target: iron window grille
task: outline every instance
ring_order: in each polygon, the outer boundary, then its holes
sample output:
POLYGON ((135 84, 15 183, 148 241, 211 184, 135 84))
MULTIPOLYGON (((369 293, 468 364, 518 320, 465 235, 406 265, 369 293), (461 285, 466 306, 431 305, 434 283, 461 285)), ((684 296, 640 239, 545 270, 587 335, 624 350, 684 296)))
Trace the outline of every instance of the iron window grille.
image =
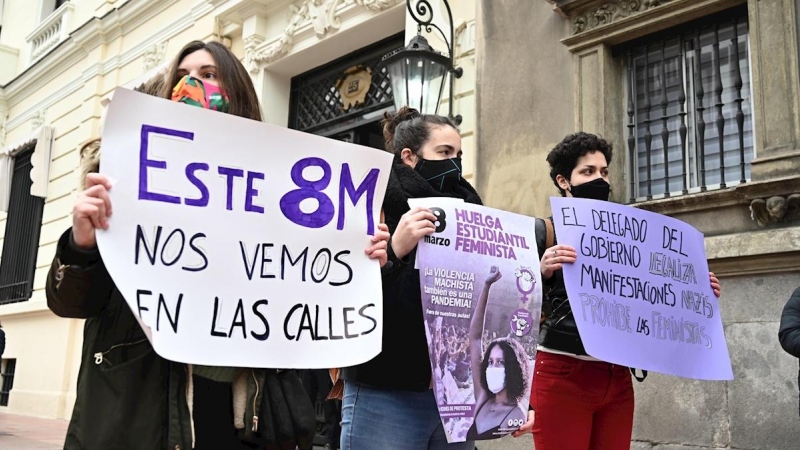
POLYGON ((306 132, 327 135, 327 130, 333 130, 336 125, 349 125, 356 126, 363 123, 363 116, 389 108, 393 109, 394 101, 388 72, 378 64, 384 55, 395 49, 402 48, 404 44, 402 34, 385 40, 334 61, 329 64, 293 78, 291 91, 289 128, 306 132), (363 105, 345 110, 336 84, 347 69, 360 64, 372 71, 372 82, 363 105))
POLYGON ((737 9, 657 35, 624 50, 627 80, 627 142, 630 159, 630 202, 721 189, 750 180, 750 165, 754 152, 749 55, 749 40, 746 10, 737 9))
POLYGON ((2 366, 2 372, 0 372, 0 406, 8 406, 9 396, 13 386, 16 363, 16 359, 4 359, 2 366))
POLYGON ((20 302, 28 300, 32 294, 44 202, 44 199, 30 194, 32 182, 30 177, 31 159, 34 146, 15 155, 12 176, 10 198, 0 262, 0 304, 20 302))

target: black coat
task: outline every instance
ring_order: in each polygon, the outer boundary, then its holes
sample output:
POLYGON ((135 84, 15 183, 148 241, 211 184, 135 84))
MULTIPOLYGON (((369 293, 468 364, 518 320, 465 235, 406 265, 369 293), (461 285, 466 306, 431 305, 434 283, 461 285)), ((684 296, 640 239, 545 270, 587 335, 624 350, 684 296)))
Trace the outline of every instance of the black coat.
MULTIPOLYGON (((797 288, 793 293, 784 308, 782 313, 779 331, 779 341, 784 350, 795 357, 800 358, 800 288, 797 288)), ((800 384, 800 372, 797 379, 800 384)))
POLYGON ((64 445, 65 450, 118 449, 191 449, 191 426, 185 392, 186 372, 184 365, 165 360, 156 354, 127 304, 108 273, 97 250, 81 252, 71 244, 71 228, 61 236, 46 282, 47 305, 57 316, 85 319, 82 356, 76 392, 76 401, 64 445))
POLYGON ((797 288, 792 295, 784 307, 781 318, 779 333, 779 340, 784 350, 795 357, 800 358, 800 288, 797 288))
MULTIPOLYGON (((76 400, 64 445, 65 450, 123 449, 128 450, 188 450, 192 448, 192 421, 186 396, 188 375, 187 365, 166 360, 155 352, 122 295, 109 275, 97 250, 83 251, 73 246, 70 228, 60 238, 46 284, 47 305, 56 314, 62 317, 85 319, 82 355, 76 393, 76 400)), ((290 371, 277 372, 271 369, 249 369, 252 373, 247 378, 245 429, 236 431, 239 440, 250 443, 257 449, 295 448, 295 438, 304 442, 300 448, 310 448, 314 424, 313 407, 298 378, 290 371), (254 422, 254 416, 259 416, 257 431, 248 425, 254 422)), ((198 419, 198 396, 195 394, 195 425, 198 419)), ((226 407, 230 405, 211 405, 211 409, 226 407)))
MULTIPOLYGON (((414 267, 416 248, 402 260, 398 260, 390 247, 389 254, 391 268, 383 271, 384 332, 382 339, 382 352, 369 362, 342 370, 342 378, 347 381, 353 381, 377 387, 410 391, 424 391, 430 388, 431 371, 422 305, 419 272, 414 267)), ((402 215, 409 211, 408 200, 415 198, 438 197, 448 196, 460 198, 470 203, 481 204, 480 198, 472 186, 463 178, 451 193, 444 194, 432 188, 416 171, 395 159, 388 183, 383 209, 390 233, 394 234, 402 215)))
POLYGON ((1 359, 4 353, 6 342, 5 334, 4 330, 0 327, 0 357, 1 359))
MULTIPOLYGON (((563 278, 563 270, 557 270, 550 279, 544 281, 542 312, 543 320, 540 325, 539 344, 551 349, 579 355, 587 355, 580 336, 578 329, 568 298, 563 278)), ((545 240, 546 236, 545 222, 541 219, 536 219, 536 232, 537 244, 540 260, 546 250, 545 240)), ((553 243, 557 245, 557 240, 554 235, 553 243)))

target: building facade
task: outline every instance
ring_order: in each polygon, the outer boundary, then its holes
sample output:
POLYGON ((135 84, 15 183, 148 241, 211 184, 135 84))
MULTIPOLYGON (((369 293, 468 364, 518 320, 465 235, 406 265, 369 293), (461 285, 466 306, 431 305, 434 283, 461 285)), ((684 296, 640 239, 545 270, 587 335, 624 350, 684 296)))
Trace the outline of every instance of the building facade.
MULTIPOLYGON (((402 46, 417 33, 416 23, 408 15, 405 2, 389 0, 0 0, 0 247, 0 319, 8 342, 0 369, 0 412, 69 419, 74 401, 82 344, 83 321, 57 318, 48 310, 44 292, 45 280, 58 237, 71 225, 71 209, 79 189, 79 147, 100 134, 103 111, 115 87, 136 87, 165 68, 181 47, 193 39, 222 41, 242 60, 253 78, 267 122, 375 147, 384 146, 377 122, 394 107, 385 70, 376 64, 385 53, 402 46), (352 74, 371 73, 370 85, 363 100, 353 101, 337 87, 352 74)), ((465 139, 465 172, 474 179, 475 2, 453 2, 457 62, 465 73, 455 84, 454 106, 465 119, 461 126, 465 139)), ((435 20, 441 20, 444 11, 438 2, 432 2, 435 20)), ((432 35, 431 44, 444 52, 444 47, 432 35)))
MULTIPOLYGON (((781 351, 776 334, 782 306, 800 282, 800 2, 791 0, 453 0, 456 63, 465 73, 455 83, 454 112, 463 116, 464 171, 490 206, 541 217, 549 214, 548 196, 556 194, 544 157, 566 135, 580 129, 602 135, 614 143, 613 200, 684 219, 705 233, 710 266, 723 280, 722 312, 735 378, 729 382, 702 382, 652 374, 636 388, 637 402, 632 449, 684 448, 795 449, 799 443, 797 361, 781 351)), ((383 145, 376 123, 392 105, 387 76, 377 64, 381 54, 404 45, 418 30, 401 0, 0 0, 0 319, 9 340, 0 369, 0 412, 68 419, 73 404, 82 338, 82 321, 56 318, 47 308, 42 288, 58 237, 71 224, 71 208, 79 189, 78 148, 99 134, 104 105, 117 86, 134 87, 160 71, 188 40, 220 40, 241 58, 253 77, 267 122, 370 146, 383 145), (341 82, 353 73, 370 73, 372 86, 358 105, 342 99, 341 82)), ((480 444, 480 449, 531 449, 530 437, 480 444)), ((438 0, 431 1, 436 19, 445 16, 438 0)))
MULTIPOLYGON (((710 267, 722 280, 721 312, 734 371, 733 382, 705 382, 652 374, 642 383, 634 383, 637 397, 632 449, 697 449, 701 448, 796 449, 799 443, 797 360, 784 352, 776 339, 781 310, 793 290, 800 286, 800 223, 797 210, 800 188, 800 89, 798 18, 800 2, 794 0, 512 0, 478 2, 477 50, 478 188, 488 205, 538 216, 550 214, 547 197, 558 194, 550 179, 545 156, 564 136, 577 130, 600 134, 613 142, 612 199, 682 219, 704 232, 710 267)), ((516 442, 507 448, 530 448, 516 442)))

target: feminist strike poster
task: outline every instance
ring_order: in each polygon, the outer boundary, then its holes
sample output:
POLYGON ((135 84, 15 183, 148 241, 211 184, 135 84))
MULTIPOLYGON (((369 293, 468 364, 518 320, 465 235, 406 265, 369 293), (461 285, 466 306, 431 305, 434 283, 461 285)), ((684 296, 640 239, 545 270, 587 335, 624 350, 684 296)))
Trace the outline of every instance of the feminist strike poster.
POLYGON ((410 201, 411 206, 428 206, 437 217, 436 232, 419 243, 417 253, 417 264, 420 274, 423 309, 432 367, 435 393, 448 442, 498 438, 518 429, 526 421, 540 316, 542 289, 535 235, 535 222, 532 218, 451 199, 435 198, 410 201))
POLYGON ((730 380, 733 375, 720 314, 719 303, 710 286, 703 234, 682 221, 651 212, 609 202, 581 199, 552 197, 551 204, 558 243, 575 247, 578 256, 575 264, 564 264, 563 273, 571 307, 587 353, 601 360, 634 368, 697 379, 730 380))
POLYGON ((114 184, 109 192, 113 209, 108 231, 98 233, 98 244, 106 268, 161 357, 185 363, 239 367, 318 368, 350 366, 369 360, 381 351, 382 323, 381 275, 378 263, 364 254, 376 229, 391 162, 387 153, 123 90, 117 90, 111 104, 103 137, 101 170, 114 184))

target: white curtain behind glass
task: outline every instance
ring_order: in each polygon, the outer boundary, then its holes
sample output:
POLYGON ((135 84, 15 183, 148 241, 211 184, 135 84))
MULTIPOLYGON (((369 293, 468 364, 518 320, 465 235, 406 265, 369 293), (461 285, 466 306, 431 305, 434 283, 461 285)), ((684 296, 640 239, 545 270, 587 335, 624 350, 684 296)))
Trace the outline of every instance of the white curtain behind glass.
MULTIPOLYGON (((648 176, 646 136, 648 125, 648 113, 645 88, 649 89, 649 126, 652 137, 650 148, 650 190, 653 196, 666 192, 664 145, 662 139, 663 117, 667 117, 666 126, 668 131, 667 156, 669 179, 668 192, 675 196, 683 191, 685 182, 689 191, 696 191, 702 185, 699 144, 696 78, 699 72, 702 76, 705 131, 702 140, 704 149, 705 187, 717 188, 721 180, 719 136, 716 123, 717 114, 715 85, 716 67, 713 60, 714 28, 700 32, 700 65, 696 62, 697 33, 676 37, 663 43, 650 44, 647 58, 643 48, 633 59, 633 76, 635 83, 636 175, 636 197, 646 197, 648 176), (686 98, 684 106, 685 115, 684 122, 687 128, 686 149, 684 153, 679 132, 681 121, 679 100, 682 87, 686 98), (664 91, 667 99, 666 115, 662 105, 664 91)), ((722 84, 722 96, 724 124, 723 137, 725 181, 728 186, 738 184, 741 178, 739 132, 736 120, 738 91, 735 86, 737 60, 733 43, 734 26, 732 22, 719 27, 719 65, 722 84)), ((742 20, 738 25, 738 62, 742 81, 741 96, 744 119, 743 123, 745 179, 751 177, 749 164, 753 157, 752 114, 750 103, 750 79, 747 24, 742 20)))

